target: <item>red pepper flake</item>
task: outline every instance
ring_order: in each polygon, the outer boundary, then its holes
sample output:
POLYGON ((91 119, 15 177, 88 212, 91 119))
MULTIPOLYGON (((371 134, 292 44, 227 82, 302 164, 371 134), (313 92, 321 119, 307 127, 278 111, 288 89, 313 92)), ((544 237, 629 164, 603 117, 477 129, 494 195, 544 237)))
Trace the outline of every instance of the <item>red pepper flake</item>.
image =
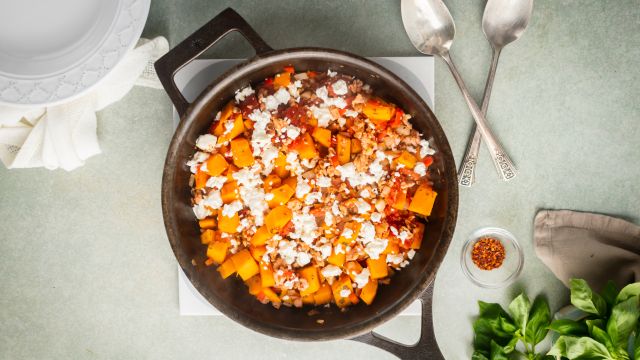
POLYGON ((499 240, 489 237, 483 237, 476 241, 473 246, 471 256, 474 263, 477 267, 483 270, 492 270, 498 268, 502 265, 505 258, 505 248, 499 240))

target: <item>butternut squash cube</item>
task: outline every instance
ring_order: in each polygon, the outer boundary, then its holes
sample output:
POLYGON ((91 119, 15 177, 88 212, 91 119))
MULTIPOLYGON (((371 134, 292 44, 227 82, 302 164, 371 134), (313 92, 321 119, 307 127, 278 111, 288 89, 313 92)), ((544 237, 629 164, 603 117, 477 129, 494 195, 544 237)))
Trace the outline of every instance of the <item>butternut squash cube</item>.
POLYGON ((266 264, 262 261, 260 264, 260 275, 263 287, 270 287, 275 285, 275 282, 273 270, 271 265, 270 264, 266 264))
POLYGON ((387 247, 385 249, 382 253, 383 254, 397 254, 400 252, 400 248, 398 243, 397 240, 393 239, 388 239, 387 247))
POLYGON ((284 205, 288 202, 295 192, 289 185, 285 184, 273 190, 269 193, 273 194, 273 198, 270 200, 268 202, 270 208, 274 208, 280 205, 284 205))
POLYGON ((415 250, 420 249, 422 241, 424 236, 425 226, 423 223, 418 223, 416 232, 415 232, 410 245, 410 248, 415 250))
POLYGON ((224 123, 225 123, 227 119, 229 119, 233 111, 234 105, 233 101, 229 101, 231 102, 227 103, 221 112, 221 114, 220 118, 216 124, 215 124, 213 132, 214 135, 218 136, 222 135, 225 131, 224 123))
POLYGON ((401 190, 401 189, 396 192, 396 195, 395 199, 391 205, 394 208, 398 210, 405 210, 407 207, 407 197, 406 190, 401 190))
POLYGON ((317 267, 314 265, 310 265, 300 270, 300 276, 307 281, 308 286, 303 290, 299 291, 301 296, 306 296, 314 293, 320 288, 320 284, 319 280, 317 267))
POLYGON ((313 305, 315 302, 313 293, 308 295, 302 296, 302 303, 308 305, 313 305))
POLYGON ((264 287, 261 292, 257 295, 258 299, 267 299, 273 303, 280 303, 281 301, 280 297, 270 288, 264 287))
POLYGON ((377 280, 372 280, 367 283, 362 289, 362 290, 360 294, 360 299, 361 299, 368 305, 370 305, 373 301, 377 292, 378 284, 377 280))
POLYGON ((360 273, 363 269, 361 265, 358 262, 354 261, 350 261, 345 264, 344 269, 347 274, 351 279, 353 281, 355 281, 356 277, 356 275, 360 273))
POLYGON ((311 159, 317 157, 318 155, 314 142, 310 134, 308 132, 295 139, 293 143, 290 145, 290 149, 294 151, 298 152, 299 157, 302 159, 311 159))
POLYGON ((275 188, 279 187, 282 183, 282 179, 276 174, 270 174, 264 179, 263 183, 263 187, 266 192, 268 192, 275 188))
POLYGON ((217 264, 223 263, 226 257, 228 248, 229 247, 229 243, 225 241, 214 241, 209 244, 207 251, 207 257, 213 260, 217 264))
POLYGON ((256 295, 262 291, 262 284, 261 280, 260 275, 255 275, 245 281, 246 286, 247 285, 249 293, 252 295, 256 295))
POLYGON ((250 166, 254 164, 254 159, 252 151, 250 145, 249 141, 245 138, 237 138, 231 141, 231 148, 233 160, 234 164, 240 168, 250 166))
POLYGON ((224 130, 222 134, 218 138, 217 144, 221 144, 232 140, 243 133, 245 130, 243 119, 241 114, 236 114, 233 123, 233 127, 227 133, 226 126, 227 121, 222 125, 224 130))
POLYGON ((251 246, 250 245, 249 250, 253 258, 257 261, 261 261, 262 256, 266 253, 266 246, 251 246))
POLYGON ((425 216, 429 216, 431 214, 433 207, 437 194, 428 184, 423 184, 418 187, 409 205, 409 210, 425 216))
POLYGON ((389 121, 393 115, 395 110, 393 106, 385 103, 379 100, 370 99, 365 105, 362 112, 372 121, 377 124, 384 122, 389 121))
POLYGON ((312 137, 319 143, 327 148, 331 146, 331 132, 329 129, 316 127, 313 131, 312 133, 312 137))
POLYGON ((396 160, 397 163, 400 164, 409 169, 413 169, 414 168, 417 161, 416 157, 410 153, 405 150, 400 155, 396 160))
POLYGON ((297 185, 297 178, 293 177, 289 177, 283 180, 283 184, 285 184, 292 188, 295 192, 297 185))
POLYGON ((282 178, 287 178, 285 177, 289 176, 290 172, 287 168, 286 154, 279 152, 279 156, 275 159, 274 164, 275 164, 274 171, 278 176, 282 178))
POLYGON ((338 239, 339 243, 347 245, 351 243, 357 239, 361 225, 361 224, 355 221, 346 223, 341 234, 338 239))
POLYGON ((259 273, 259 268, 256 262, 253 258, 250 253, 247 249, 243 249, 230 257, 239 276, 245 281, 259 273))
POLYGON ((217 270, 221 275, 223 279, 225 279, 236 272, 236 271, 235 267, 231 259, 229 258, 220 265, 217 269, 217 270))
POLYGON ((332 251, 332 254, 327 258, 327 262, 333 265, 340 267, 342 267, 345 262, 346 258, 346 254, 343 252, 336 254, 335 251, 332 251))
POLYGON ((332 298, 332 290, 330 285, 326 283, 323 283, 319 290, 313 294, 314 300, 316 306, 326 304, 330 302, 332 298))
POLYGON ((225 174, 227 177, 227 182, 232 182, 236 180, 233 178, 233 174, 240 169, 232 163, 229 165, 225 174))
POLYGON ((351 139, 347 136, 338 133, 337 138, 337 152, 338 160, 341 164, 345 164, 350 162, 351 154, 351 139))
POLYGON ((276 75, 273 82, 274 88, 286 87, 287 86, 291 83, 291 74, 287 72, 282 72, 284 73, 276 74, 276 75))
POLYGON ((262 225, 262 226, 258 228, 256 232, 251 239, 251 245, 256 246, 261 246, 266 244, 267 240, 271 239, 274 235, 268 231, 266 225, 262 225))
POLYGON ((352 154, 357 154, 361 152, 362 151, 362 147, 361 142, 359 139, 351 139, 351 150, 352 154))
POLYGON ((232 234, 237 232, 237 230, 239 223, 239 217, 237 213, 230 217, 224 216, 221 211, 218 215, 218 226, 219 230, 228 233, 232 234))
POLYGON ((207 165, 207 171, 208 175, 213 176, 218 176, 226 170, 229 165, 225 159, 221 154, 217 154, 210 156, 206 163, 207 165))
POLYGON ((194 174, 195 182, 195 188, 198 189, 204 189, 206 185, 206 183, 210 176, 209 176, 208 172, 202 171, 199 166, 198 169, 195 175, 194 174))
POLYGON ((208 244, 212 242, 215 238, 215 231, 208 229, 203 232, 202 232, 200 236, 201 242, 203 244, 208 244))
POLYGON ((342 274, 338 280, 334 281, 331 286, 334 299, 335 302, 338 307, 345 307, 351 304, 351 302, 349 298, 352 293, 353 295, 353 289, 351 281, 348 275, 342 274), (342 296, 342 295, 348 291, 348 293, 346 296, 342 296))
POLYGON ((370 275, 371 279, 377 279, 384 278, 388 276, 388 270, 386 260, 387 254, 381 254, 378 259, 369 258, 366 260, 368 269, 369 267, 370 275))
POLYGON ((216 219, 213 217, 207 217, 207 218, 200 220, 199 221, 199 227, 202 229, 215 229, 217 224, 216 219))
POLYGON ((223 186, 220 191, 221 198, 223 202, 223 203, 228 204, 234 201, 239 199, 239 195, 237 187, 237 183, 236 181, 232 181, 230 182, 226 182, 223 186))
POLYGON ((292 216, 292 211, 286 206, 282 205, 273 209, 269 212, 265 218, 265 224, 270 233, 274 234, 278 232, 291 220, 292 216))

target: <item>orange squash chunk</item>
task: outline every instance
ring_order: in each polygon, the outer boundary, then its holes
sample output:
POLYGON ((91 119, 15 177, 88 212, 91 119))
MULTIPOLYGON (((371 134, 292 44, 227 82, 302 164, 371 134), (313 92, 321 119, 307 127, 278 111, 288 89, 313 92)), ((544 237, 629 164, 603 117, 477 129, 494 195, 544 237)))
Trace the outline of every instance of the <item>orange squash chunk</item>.
POLYGON ((344 269, 351 279, 351 280, 355 281, 356 275, 360 273, 361 272, 363 268, 362 267, 358 262, 354 261, 350 261, 345 264, 344 269))
POLYGON ((266 246, 262 245, 264 246, 251 246, 250 245, 249 250, 254 259, 259 262, 264 254, 266 253, 266 246))
POLYGON ((410 245, 410 248, 415 250, 420 249, 422 241, 424 236, 425 226, 423 223, 418 223, 417 226, 417 231, 415 232, 410 245))
POLYGON ((353 293, 353 289, 351 281, 348 275, 343 274, 331 285, 333 294, 334 300, 337 306, 341 307, 345 307, 351 304, 351 300, 349 298, 352 293, 353 293), (344 298, 341 294, 342 290, 348 290, 350 294, 345 297, 344 298))
POLYGON ((261 246, 266 244, 267 240, 268 240, 273 237, 273 234, 269 232, 269 231, 266 226, 267 225, 262 225, 262 226, 258 228, 256 232, 251 239, 251 245, 256 246, 261 246))
POLYGON ((208 244, 212 242, 215 238, 215 231, 208 229, 201 233, 200 237, 202 245, 203 244, 208 244))
POLYGON ((285 177, 289 176, 290 172, 287 168, 287 165, 286 156, 283 152, 279 152, 279 156, 275 159, 274 163, 275 165, 274 170, 275 174, 282 178, 287 178, 285 177))
POLYGON ((269 212, 265 218, 265 223, 269 232, 273 234, 278 232, 291 220, 292 216, 292 211, 286 206, 282 205, 273 209, 269 212))
POLYGON ((283 184, 285 184, 292 188, 295 192, 297 185, 297 178, 293 177, 289 177, 283 180, 283 184))
POLYGON ((209 176, 208 172, 202 171, 199 166, 198 169, 194 177, 195 177, 195 188, 198 189, 204 189, 206 185, 206 183, 210 176, 209 176))
POLYGON ((296 191, 289 186, 290 185, 285 184, 273 190, 269 193, 273 194, 273 198, 270 200, 268 202, 270 208, 274 208, 277 206, 286 204, 296 191))
POLYGON ((313 130, 312 135, 312 137, 319 143, 327 148, 331 146, 331 131, 325 128, 321 128, 317 127, 313 130))
POLYGON ((249 141, 244 138, 237 138, 231 141, 231 148, 233 160, 234 164, 240 168, 250 166, 254 164, 254 159, 250 145, 249 141))
POLYGON ((423 184, 418 187, 409 205, 409 210, 425 216, 429 216, 431 214, 433 207, 437 194, 428 184, 423 184))
POLYGON ((326 304, 330 302, 332 298, 332 290, 330 285, 326 283, 323 283, 319 290, 313 294, 314 300, 316 306, 326 304))
POLYGON ((201 229, 215 229, 217 224, 216 219, 213 217, 207 217, 207 218, 200 220, 199 221, 199 225, 201 229))
POLYGON ((266 299, 270 300, 273 303, 280 303, 281 301, 280 297, 270 288, 265 287, 262 290, 257 296, 258 300, 266 299))
POLYGON ((395 199, 391 205, 394 208, 400 210, 404 210, 408 207, 407 206, 406 190, 397 190, 395 199))
POLYGON ((257 264, 247 249, 243 249, 230 257, 239 276, 245 281, 259 273, 259 269, 257 264))
POLYGON ((232 234, 237 232, 237 230, 239 223, 239 216, 237 213, 230 217, 224 216, 221 211, 218 215, 218 226, 219 230, 228 233, 232 234))
POLYGON ((225 159, 221 154, 217 154, 210 156, 206 163, 207 165, 207 171, 208 175, 213 176, 218 176, 226 170, 229 165, 225 159))
POLYGON ((398 242, 394 240, 390 239, 389 238, 387 246, 383 252, 381 253, 386 254, 397 254, 400 252, 400 248, 398 242))
POLYGON ((310 265, 300 270, 300 276, 306 280, 308 285, 305 289, 300 291, 300 295, 305 296, 310 295, 316 292, 320 288, 320 284, 319 280, 317 267, 314 265, 310 265))
POLYGON ((236 271, 235 267, 231 259, 229 258, 220 265, 217 269, 217 270, 221 275, 223 279, 225 279, 236 272, 236 271))
POLYGON ((340 267, 342 267, 345 262, 346 258, 346 254, 343 252, 336 254, 333 250, 332 253, 327 259, 327 262, 333 265, 340 267))
POLYGON ((338 242, 344 244, 349 244, 357 238, 360 230, 361 224, 355 221, 353 221, 346 224, 343 231, 338 239, 338 242), (348 233, 347 229, 351 230, 351 236, 349 237, 348 238, 344 236, 346 232, 348 233))
POLYGON ((417 161, 416 157, 405 150, 404 152, 403 150, 399 157, 395 159, 397 163, 401 164, 405 167, 409 169, 413 169, 414 168, 417 161))
POLYGON ((266 264, 262 261, 260 264, 260 275, 263 288, 264 287, 270 287, 275 285, 275 281, 272 267, 270 264, 266 264))
POLYGON ((281 185, 282 181, 282 179, 276 174, 270 174, 264 179, 263 183, 263 187, 266 192, 268 192, 277 187, 281 185))
POLYGON ((377 292, 378 284, 377 280, 372 280, 374 281, 369 281, 362 289, 361 293, 360 294, 360 299, 361 299, 368 305, 370 305, 373 301, 377 292))
POLYGON ((291 74, 288 72, 282 72, 284 73, 277 74, 274 78, 273 84, 276 89, 281 87, 285 87, 289 85, 291 82, 291 74))
POLYGON ((213 133, 214 135, 218 136, 222 135, 225 131, 224 123, 225 123, 227 119, 229 119, 233 111, 234 105, 233 101, 231 101, 222 109, 220 118, 216 124, 214 128, 213 133))
POLYGON ((314 142, 310 134, 308 132, 302 135, 301 135, 290 145, 290 149, 294 151, 298 152, 299 157, 302 159, 310 159, 314 158, 318 156, 315 146, 314 142))
POLYGON ((351 139, 347 136, 338 133, 337 138, 337 152, 338 160, 341 164, 345 164, 350 162, 351 152, 351 139))
POLYGON ((389 121, 393 115, 395 110, 393 106, 385 103, 379 100, 371 99, 365 105, 362 112, 372 121, 377 124, 384 122, 389 121))
POLYGON ((239 199, 239 195, 237 189, 237 182, 235 181, 231 181, 233 182, 228 182, 223 185, 220 192, 223 203, 227 204, 239 199))
POLYGON ((370 275, 371 279, 377 279, 384 278, 388 276, 388 270, 386 260, 386 254, 381 254, 378 259, 369 258, 366 260, 368 269, 369 267, 370 275))
MULTIPOLYGON (((233 126, 228 133, 226 129, 226 125, 223 124, 222 126, 224 130, 222 134, 218 138, 217 144, 222 144, 233 139, 242 134, 245 130, 243 119, 241 114, 236 114, 233 122, 233 126)), ((229 123, 226 120, 225 123, 229 123)))
POLYGON ((351 150, 352 154, 357 154, 361 152, 362 151, 362 147, 361 142, 359 139, 351 139, 351 150))
POLYGON ((229 247, 229 243, 225 241, 214 241, 209 244, 207 251, 207 257, 211 259, 216 263, 219 264, 223 263, 226 257, 228 248, 229 247))
POLYGON ((256 295, 262 291, 262 288, 260 275, 255 275, 245 281, 246 286, 247 285, 249 293, 252 295, 256 295))

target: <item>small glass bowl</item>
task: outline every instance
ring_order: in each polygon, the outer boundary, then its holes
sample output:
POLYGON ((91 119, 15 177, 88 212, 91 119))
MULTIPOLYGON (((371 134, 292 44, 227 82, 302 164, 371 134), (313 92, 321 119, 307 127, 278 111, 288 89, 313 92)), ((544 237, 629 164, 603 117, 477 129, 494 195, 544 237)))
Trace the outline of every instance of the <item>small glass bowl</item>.
POLYGON ((491 227, 486 227, 474 231, 469 237, 463 247, 460 260, 462 269, 466 276, 475 284, 481 287, 486 288, 495 289, 504 287, 512 283, 519 275, 522 269, 524 261, 523 252, 514 235, 504 229, 491 227), (490 270, 483 270, 476 266, 471 257, 473 246, 478 239, 489 237, 499 240, 505 248, 505 259, 500 267, 490 270))

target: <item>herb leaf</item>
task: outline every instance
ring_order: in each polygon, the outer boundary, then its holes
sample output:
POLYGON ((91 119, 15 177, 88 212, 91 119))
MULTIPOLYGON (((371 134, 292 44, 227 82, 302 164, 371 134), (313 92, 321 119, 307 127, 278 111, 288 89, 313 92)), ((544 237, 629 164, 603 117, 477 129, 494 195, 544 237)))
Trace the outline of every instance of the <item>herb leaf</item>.
POLYGON ((616 347, 610 336, 603 330, 597 326, 593 326, 591 334, 592 338, 605 346, 609 353, 615 356, 616 352, 616 347))
POLYGON ((571 303, 580 310, 603 317, 605 316, 607 307, 606 303, 602 297, 596 293, 592 291, 586 281, 581 279, 570 279, 571 295, 571 303))
POLYGON ((529 313, 531 309, 531 305, 529 300, 526 294, 522 293, 514 299, 508 306, 509 311, 517 326, 519 327, 521 335, 526 336, 526 332, 527 324, 529 317, 529 313))
POLYGON ((518 329, 509 316, 499 304, 492 304, 479 301, 480 315, 473 325, 475 334, 474 343, 475 350, 484 350, 485 354, 490 354, 491 349, 490 344, 493 339, 498 345, 505 346, 511 341, 518 329))
POLYGON ((556 332, 560 335, 583 336, 588 334, 588 329, 586 324, 572 320, 566 319, 558 319, 560 320, 555 320, 548 325, 548 329, 556 332))
POLYGON ((586 337, 582 337, 560 336, 548 354, 557 357, 565 357, 570 360, 579 359, 602 359, 609 360, 613 358, 605 346, 593 339, 586 337))
POLYGON ((611 314, 606 326, 607 332, 613 342, 617 348, 626 349, 630 335, 637 325, 640 314, 640 305, 638 296, 633 296, 619 303, 613 307, 611 314))
POLYGON ((616 304, 626 300, 631 297, 636 296, 640 296, 640 282, 636 282, 628 285, 623 288, 618 295, 616 299, 616 304))
POLYGON ((491 347, 490 360, 509 360, 509 359, 502 346, 498 345, 495 341, 491 340, 491 347))
POLYGON ((551 318, 549 306, 546 300, 539 295, 534 301, 529 314, 529 321, 526 327, 525 337, 525 341, 533 345, 540 343, 546 336, 548 332, 547 328, 551 321, 551 318))
POLYGON ((608 306, 608 308, 612 308, 616 303, 616 295, 617 297, 619 291, 617 287, 613 281, 609 280, 602 291, 602 296, 608 306))

